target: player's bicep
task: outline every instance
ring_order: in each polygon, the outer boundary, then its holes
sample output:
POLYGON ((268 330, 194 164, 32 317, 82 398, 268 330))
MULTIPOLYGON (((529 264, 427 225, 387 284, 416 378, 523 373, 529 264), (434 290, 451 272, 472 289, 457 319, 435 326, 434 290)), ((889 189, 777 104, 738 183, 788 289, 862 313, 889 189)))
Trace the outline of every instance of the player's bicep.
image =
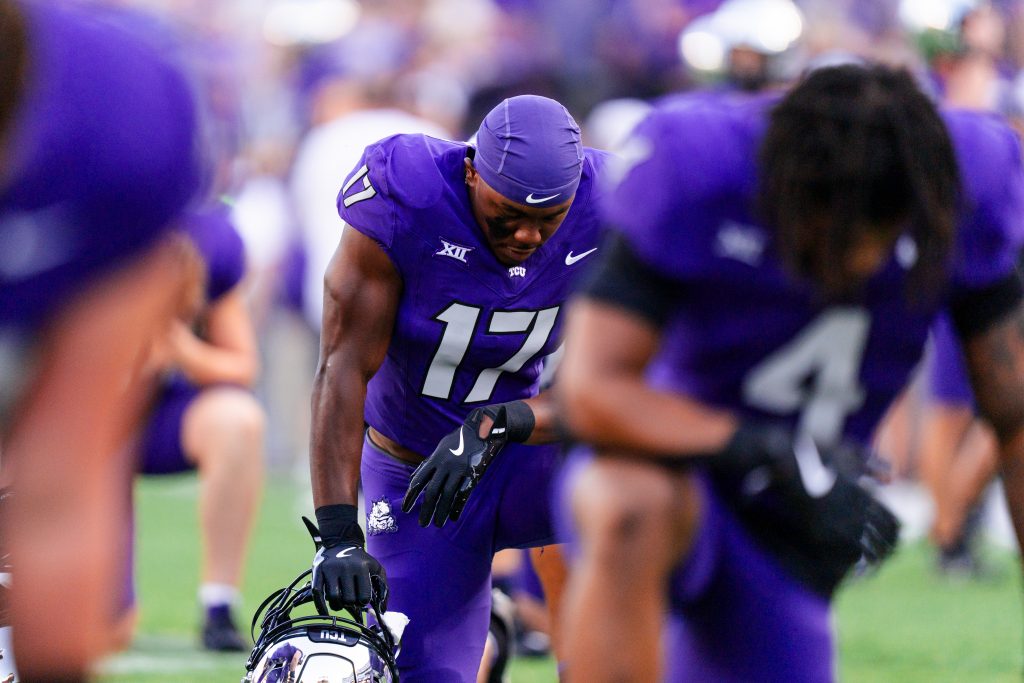
POLYGON ((1024 307, 1019 300, 1016 305, 998 321, 988 326, 985 330, 967 338, 963 343, 972 385, 981 412, 993 425, 1001 440, 1005 441, 1013 437, 1024 425, 1024 307))
POLYGON ((362 372, 372 375, 382 362, 390 340, 402 288, 402 281, 391 260, 377 242, 356 229, 349 227, 344 232, 338 248, 325 273, 323 322, 321 338, 321 360, 343 353, 349 362, 355 361, 362 372))

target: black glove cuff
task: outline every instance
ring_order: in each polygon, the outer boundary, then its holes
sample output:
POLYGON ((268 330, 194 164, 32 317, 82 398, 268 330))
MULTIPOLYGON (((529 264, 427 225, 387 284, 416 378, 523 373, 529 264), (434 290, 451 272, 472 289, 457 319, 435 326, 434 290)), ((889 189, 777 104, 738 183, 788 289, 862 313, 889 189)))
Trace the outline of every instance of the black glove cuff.
POLYGON ((342 504, 319 506, 315 511, 323 546, 328 547, 344 544, 364 545, 365 539, 362 531, 358 524, 358 509, 356 505, 342 504))
POLYGON ((774 461, 776 455, 791 452, 793 447, 791 434, 784 426, 752 421, 742 421, 730 440, 716 458, 711 459, 712 466, 728 471, 736 471, 744 473, 754 468, 774 461))
POLYGON ((507 421, 506 428, 509 441, 521 443, 527 441, 532 434, 536 424, 535 416, 531 407, 522 400, 518 400, 490 406, 488 412, 493 416, 498 407, 505 407, 507 421))

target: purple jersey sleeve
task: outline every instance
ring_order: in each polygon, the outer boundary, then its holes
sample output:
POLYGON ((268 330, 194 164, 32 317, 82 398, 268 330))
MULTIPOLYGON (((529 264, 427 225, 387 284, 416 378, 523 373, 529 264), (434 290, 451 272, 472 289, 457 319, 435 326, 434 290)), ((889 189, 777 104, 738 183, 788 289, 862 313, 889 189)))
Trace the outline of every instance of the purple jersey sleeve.
POLYGON ((945 112, 946 122, 952 136, 960 166, 964 194, 952 275, 952 287, 960 289, 973 289, 989 285, 1013 272, 1024 238, 1024 167, 1022 167, 1020 141, 1011 129, 994 116, 966 111, 945 112))
POLYGON ((345 179, 337 198, 338 215, 349 225, 378 242, 385 251, 389 253, 394 241, 396 216, 390 195, 386 174, 387 157, 381 145, 377 143, 366 148, 358 163, 345 179))
POLYGON ((404 134, 389 137, 367 147, 355 168, 347 177, 338 196, 337 203, 339 214, 345 223, 378 242, 402 273, 411 266, 405 262, 406 250, 396 248, 396 231, 408 227, 404 216, 411 210, 424 209, 439 200, 445 184, 433 159, 432 138, 417 134, 404 134))
POLYGON ((621 180, 608 194, 604 202, 606 219, 615 228, 622 231, 630 245, 647 265, 663 275, 678 279, 685 279, 704 273, 713 261, 711 236, 721 221, 723 203, 733 201, 737 192, 752 181, 752 166, 746 160, 756 127, 738 124, 733 118, 742 113, 757 116, 749 107, 723 107, 717 98, 683 96, 666 102, 640 123, 622 151, 622 160, 616 163, 621 180))
POLYGON ((230 221, 229 213, 225 207, 216 207, 205 211, 196 211, 186 217, 186 232, 197 248, 207 267, 207 301, 214 302, 236 286, 242 279, 245 273, 245 250, 240 236, 230 221))

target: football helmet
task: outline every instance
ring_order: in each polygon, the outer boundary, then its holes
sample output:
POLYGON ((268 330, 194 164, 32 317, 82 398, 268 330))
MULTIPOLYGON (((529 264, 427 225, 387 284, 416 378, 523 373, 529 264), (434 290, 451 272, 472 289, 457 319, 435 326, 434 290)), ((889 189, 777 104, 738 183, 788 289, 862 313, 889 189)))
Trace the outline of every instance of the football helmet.
POLYGON ((394 612, 381 613, 379 596, 375 596, 369 608, 358 613, 330 615, 324 606, 315 601, 310 581, 311 571, 307 569, 288 586, 270 595, 256 611, 251 628, 255 645, 246 663, 246 674, 241 683, 397 683, 399 679, 396 660, 400 638, 408 619, 405 615, 394 612), (309 616, 292 616, 293 610, 313 603, 316 613, 309 616), (362 623, 364 616, 371 616, 375 625, 367 626, 362 623))

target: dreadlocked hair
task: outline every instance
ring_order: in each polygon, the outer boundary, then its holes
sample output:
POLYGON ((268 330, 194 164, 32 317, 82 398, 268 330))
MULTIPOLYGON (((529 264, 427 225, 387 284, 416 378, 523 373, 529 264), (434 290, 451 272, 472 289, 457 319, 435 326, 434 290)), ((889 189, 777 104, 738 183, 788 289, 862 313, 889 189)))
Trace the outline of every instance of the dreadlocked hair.
POLYGON ((2 144, 11 123, 24 86, 27 58, 26 34, 23 21, 13 0, 0 0, 0 144, 2 144))
POLYGON ((868 236, 894 240, 905 227, 918 251, 907 282, 908 298, 920 301, 932 298, 944 282, 946 261, 954 239, 960 183, 958 167, 949 134, 935 106, 907 71, 884 66, 845 65, 813 71, 774 107, 760 151, 760 208, 763 219, 777 231, 781 254, 793 272, 822 286, 828 295, 845 291, 853 284, 845 265, 851 248, 868 236))

